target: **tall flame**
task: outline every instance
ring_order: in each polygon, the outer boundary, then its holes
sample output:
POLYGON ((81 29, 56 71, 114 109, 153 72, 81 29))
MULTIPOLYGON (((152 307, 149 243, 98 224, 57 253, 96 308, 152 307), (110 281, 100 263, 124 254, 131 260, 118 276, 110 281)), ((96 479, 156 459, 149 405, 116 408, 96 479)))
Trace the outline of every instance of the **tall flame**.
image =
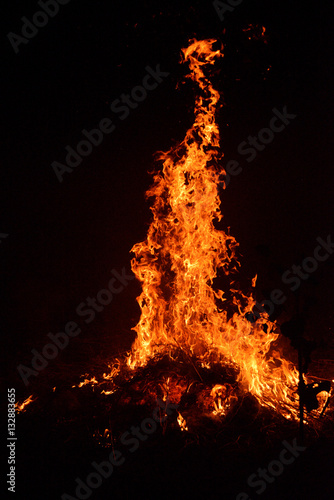
POLYGON ((136 328, 137 336, 127 361, 129 367, 134 368, 145 365, 149 359, 160 353, 172 355, 178 348, 199 360, 205 366, 210 366, 211 361, 230 363, 238 368, 238 383, 246 391, 250 391, 263 405, 279 408, 284 415, 296 414, 296 388, 298 384, 298 371, 272 349, 272 343, 279 337, 274 331, 275 324, 269 321, 265 312, 253 325, 245 318, 255 304, 253 297, 245 295, 229 286, 236 311, 229 318, 227 311, 221 309, 224 298, 224 291, 213 286, 219 268, 228 276, 238 264, 235 251, 238 244, 234 237, 215 227, 222 218, 218 190, 222 169, 218 172, 216 166, 219 159, 219 131, 215 118, 216 105, 221 97, 204 74, 204 70, 223 54, 218 50, 213 50, 214 39, 200 41, 191 40, 188 48, 182 50, 183 60, 189 64, 190 72, 189 76, 199 87, 194 110, 195 120, 182 142, 168 151, 159 155, 163 165, 162 171, 155 175, 153 184, 146 195, 153 198, 152 212, 153 218, 145 241, 135 244, 133 248, 132 270, 142 285, 142 292, 137 299, 141 309, 141 316, 136 328))

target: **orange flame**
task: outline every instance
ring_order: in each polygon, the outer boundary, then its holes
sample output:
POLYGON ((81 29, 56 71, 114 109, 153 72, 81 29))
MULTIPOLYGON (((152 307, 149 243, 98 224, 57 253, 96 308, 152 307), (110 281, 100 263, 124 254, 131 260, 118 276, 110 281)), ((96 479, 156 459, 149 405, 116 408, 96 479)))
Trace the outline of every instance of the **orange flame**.
POLYGON ((17 413, 24 412, 26 407, 27 406, 31 403, 35 401, 36 401, 37 398, 33 398, 33 395, 31 395, 27 398, 20 404, 17 402, 15 406, 16 408, 17 413))
MULTIPOLYGON (((200 360, 203 366, 210 366, 212 360, 233 364, 238 370, 238 381, 241 387, 255 395, 261 404, 280 410, 283 415, 297 412, 297 397, 298 371, 277 353, 270 355, 272 344, 279 336, 274 331, 275 324, 269 321, 265 313, 252 325, 245 316, 252 310, 256 300, 230 287, 236 312, 229 318, 226 310, 221 309, 222 302, 226 300, 224 291, 213 287, 213 282, 220 268, 227 277, 239 265, 235 252, 238 245, 234 237, 216 228, 215 224, 222 219, 218 189, 222 168, 219 173, 215 166, 219 159, 219 132, 215 117, 216 106, 220 97, 204 74, 204 70, 222 55, 220 51, 211 49, 216 40, 191 40, 189 47, 182 50, 184 62, 188 62, 190 69, 189 77, 200 87, 195 104, 195 120, 182 142, 165 153, 160 153, 160 159, 164 161, 162 171, 154 175, 154 182, 146 195, 153 198, 152 212, 153 218, 148 230, 147 239, 133 246, 132 270, 142 285, 142 293, 137 299, 141 309, 141 316, 136 328, 137 336, 127 361, 128 366, 133 369, 146 364, 149 359, 160 353, 168 353, 171 357, 176 349, 181 349, 200 360)), ((255 287, 256 277, 252 280, 255 287)))
MULTIPOLYGON (((86 385, 91 385, 98 384, 98 381, 95 376, 90 379, 86 378, 81 382, 77 385, 73 385, 72 388, 78 387, 80 388, 86 385)), ((86 375, 88 375, 87 373, 86 375)))

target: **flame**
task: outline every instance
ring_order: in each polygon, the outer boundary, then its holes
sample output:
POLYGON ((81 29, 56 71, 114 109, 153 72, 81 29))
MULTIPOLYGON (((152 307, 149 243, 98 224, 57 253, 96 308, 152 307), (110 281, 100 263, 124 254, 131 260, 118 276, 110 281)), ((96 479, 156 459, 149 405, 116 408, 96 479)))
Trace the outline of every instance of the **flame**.
POLYGON ((213 50, 214 40, 191 40, 189 47, 182 50, 182 61, 189 64, 189 77, 200 87, 195 102, 193 126, 188 130, 184 139, 180 144, 166 152, 158 154, 163 163, 161 171, 155 174, 153 184, 146 196, 153 199, 152 209, 153 219, 149 227, 146 240, 133 246, 132 251, 135 255, 131 262, 133 272, 141 283, 142 292, 137 299, 141 310, 141 316, 136 328, 137 336, 127 360, 128 366, 132 369, 146 364, 152 357, 162 353, 171 355, 179 349, 196 358, 202 366, 210 367, 212 361, 232 364, 238 371, 238 383, 245 391, 249 391, 264 405, 278 410, 284 415, 297 414, 297 397, 298 370, 276 352, 272 352, 272 344, 279 336, 265 312, 253 325, 245 318, 255 304, 254 298, 234 289, 230 276, 240 266, 236 256, 237 243, 234 237, 216 227, 222 218, 218 188, 225 171, 217 165, 221 155, 219 151, 219 131, 215 118, 216 107, 220 97, 204 73, 222 54, 220 50, 213 50), (235 311, 228 314, 227 307, 223 308, 226 292, 213 285, 219 270, 230 282, 229 291, 235 311))
POLYGON ((38 398, 34 398, 33 400, 33 395, 31 395, 20 404, 17 402, 15 406, 16 408, 17 413, 24 412, 26 407, 27 406, 31 403, 35 401, 38 398))
MULTIPOLYGON (((98 381, 95 376, 90 379, 86 378, 81 382, 77 385, 73 385, 72 388, 78 387, 79 388, 80 388, 86 385, 91 385, 98 384, 98 381)), ((88 375, 87 373, 86 375, 88 375)))

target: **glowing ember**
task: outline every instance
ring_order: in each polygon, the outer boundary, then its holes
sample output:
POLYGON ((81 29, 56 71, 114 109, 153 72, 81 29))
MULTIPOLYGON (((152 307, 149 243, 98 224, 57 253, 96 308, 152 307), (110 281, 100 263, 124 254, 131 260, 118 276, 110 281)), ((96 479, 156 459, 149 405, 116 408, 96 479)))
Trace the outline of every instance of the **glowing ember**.
MULTIPOLYGON (((221 269, 227 278, 239 265, 235 254, 237 243, 234 237, 215 227, 222 218, 218 193, 218 184, 221 180, 222 168, 219 173, 216 168, 219 158, 219 131, 215 119, 216 106, 220 96, 203 73, 221 55, 220 50, 212 50, 215 40, 192 41, 188 48, 183 49, 183 60, 189 64, 190 71, 189 77, 200 87, 195 104, 195 121, 180 144, 159 156, 163 163, 162 171, 155 175, 153 185, 146 194, 153 199, 152 211, 153 218, 145 241, 133 246, 132 269, 142 286, 142 293, 137 299, 141 309, 141 317, 136 327, 137 337, 126 363, 132 369, 146 365, 149 359, 163 353, 172 357, 175 350, 181 350, 198 360, 203 366, 210 367, 213 361, 232 365, 237 369, 239 386, 245 391, 250 391, 262 405, 271 407, 284 415, 297 414, 298 398, 296 393, 298 382, 298 371, 276 351, 272 353, 272 344, 278 337, 274 325, 265 313, 252 325, 245 316, 251 312, 255 302, 252 296, 247 296, 229 285, 229 291, 233 298, 234 312, 228 316, 227 308, 222 308, 225 298, 225 292, 214 287, 214 280, 221 269)), ((255 286, 256 276, 251 283, 255 286)))
POLYGON ((188 431, 188 428, 186 424, 186 420, 184 419, 180 413, 178 413, 177 421, 180 427, 181 431, 188 431))
POLYGON ((103 390, 102 389, 101 394, 110 395, 114 393, 115 391, 112 390, 108 391, 103 390))

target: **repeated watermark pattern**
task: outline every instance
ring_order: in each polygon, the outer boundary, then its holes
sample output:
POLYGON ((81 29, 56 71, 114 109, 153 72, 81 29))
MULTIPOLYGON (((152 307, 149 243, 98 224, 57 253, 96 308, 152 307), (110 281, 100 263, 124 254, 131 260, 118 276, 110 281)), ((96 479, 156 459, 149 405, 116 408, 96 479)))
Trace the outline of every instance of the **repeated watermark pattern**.
POLYGON ((220 21, 224 21, 225 18, 224 15, 227 12, 232 12, 236 9, 234 8, 238 6, 244 1, 242 0, 228 0, 225 2, 223 2, 219 0, 214 0, 213 4, 212 4, 215 10, 219 17, 220 21))
MULTIPOLYGON (((86 500, 91 496, 92 492, 101 486, 103 482, 111 477, 115 467, 119 467, 125 463, 126 459, 123 452, 113 449, 110 453, 107 460, 98 463, 94 460, 91 464, 93 471, 89 473, 84 481, 78 477, 75 480, 76 486, 75 493, 75 497, 65 493, 61 495, 61 500, 86 500)), ((170 403, 169 399, 162 401, 157 398, 157 407, 152 411, 152 416, 142 420, 140 426, 132 426, 129 431, 124 432, 120 438, 120 443, 125 447, 125 451, 132 453, 136 452, 140 448, 140 443, 146 441, 148 437, 156 432, 159 424, 163 423, 175 412, 179 405, 170 403)))
MULTIPOLYGON (((293 464, 302 452, 306 450, 305 446, 298 445, 296 437, 291 444, 285 440, 282 442, 283 448, 280 453, 278 459, 273 460, 268 464, 267 468, 263 468, 259 467, 256 473, 252 473, 247 480, 248 487, 255 488, 256 495, 261 495, 266 489, 268 484, 272 484, 284 471, 286 466, 293 464)), ((241 492, 236 496, 236 500, 251 500, 251 498, 246 492, 241 492)))
MULTIPOLYGON (((64 174, 69 174, 82 163, 84 157, 88 157, 92 152, 94 148, 102 144, 105 135, 110 134, 115 131, 116 127, 115 123, 110 118, 106 117, 99 121, 98 127, 89 131, 84 128, 81 133, 85 139, 79 141, 75 148, 68 145, 64 148, 67 152, 64 164, 54 160, 51 165, 59 182, 63 181, 64 174)), ((159 63, 154 69, 149 66, 145 67, 146 73, 142 80, 141 85, 135 85, 129 94, 122 93, 120 98, 113 100, 110 106, 111 111, 117 115, 120 120, 124 120, 130 115, 131 111, 137 108, 141 102, 145 100, 149 92, 157 88, 159 83, 162 83, 164 78, 169 77, 169 72, 161 71, 159 63)))
MULTIPOLYGON (((314 249, 313 255, 305 258, 300 265, 294 265, 283 273, 281 278, 283 283, 289 286, 291 291, 294 292, 301 286, 302 282, 308 279, 310 275, 318 269, 319 263, 324 262, 334 253, 334 244, 331 239, 330 233, 325 240, 320 237, 315 238, 318 244, 314 249)), ((256 318, 260 318, 260 312, 266 312, 269 316, 273 314, 276 306, 281 305, 286 302, 287 297, 281 289, 273 289, 270 294, 270 298, 256 303, 252 313, 256 318)), ((256 321, 254 317, 252 321, 256 321)))
MULTIPOLYGON (((277 133, 281 133, 297 116, 296 114, 289 113, 285 104, 282 111, 280 111, 276 108, 272 108, 273 116, 270 120, 269 126, 261 129, 256 136, 249 135, 247 139, 241 142, 238 146, 237 150, 240 155, 243 156, 247 155, 246 160, 249 163, 253 161, 257 158, 259 152, 261 152, 271 143, 272 143, 277 133)), ((225 168, 226 172, 226 176, 224 180, 225 187, 229 185, 231 178, 240 174, 243 170, 238 160, 229 160, 227 163, 225 168)))
MULTIPOLYGON (((69 343, 70 339, 79 335, 81 330, 76 321, 69 321, 61 332, 54 334, 50 332, 47 335, 52 342, 48 342, 42 349, 41 353, 34 349, 30 350, 33 356, 29 367, 19 363, 17 369, 26 387, 30 384, 29 378, 32 376, 37 377, 48 365, 50 360, 54 360, 58 356, 59 352, 65 349, 69 343)), ((102 312, 106 306, 110 304, 114 296, 122 292, 128 284, 129 281, 134 279, 134 274, 128 274, 124 267, 120 275, 114 268, 111 272, 113 276, 109 281, 107 287, 100 290, 95 297, 88 297, 77 306, 76 312, 79 317, 84 317, 85 324, 90 324, 95 318, 97 313, 102 312)))
POLYGON ((7 390, 8 396, 8 408, 7 412, 8 430, 7 442, 8 453, 7 462, 9 466, 9 472, 7 476, 8 491, 15 493, 16 483, 16 443, 17 439, 16 432, 16 424, 15 401, 15 388, 11 388, 7 390))
POLYGON ((39 0, 38 5, 43 10, 36 11, 31 20, 24 16, 21 19, 23 24, 21 30, 21 36, 11 31, 6 35, 16 55, 19 51, 19 48, 21 44, 25 45, 38 34, 39 30, 47 25, 50 18, 54 18, 58 13, 60 9, 60 6, 68 4, 71 0, 39 0))

